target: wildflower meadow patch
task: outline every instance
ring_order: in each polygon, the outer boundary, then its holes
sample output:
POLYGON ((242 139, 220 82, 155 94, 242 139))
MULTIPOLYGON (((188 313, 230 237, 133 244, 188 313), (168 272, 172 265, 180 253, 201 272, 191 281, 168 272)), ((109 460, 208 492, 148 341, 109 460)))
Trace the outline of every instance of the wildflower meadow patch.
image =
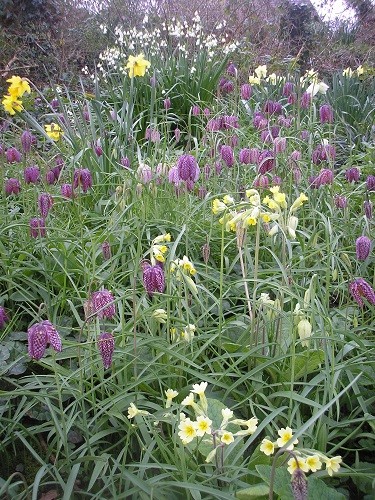
POLYGON ((203 36, 196 18, 192 28, 176 24, 169 43, 142 45, 146 38, 118 30, 118 44, 103 53, 98 72, 76 89, 52 86, 53 100, 20 74, 4 81, 3 120, 0 135, 1 214, 0 229, 0 429, 1 437, 0 496, 6 498, 56 498, 170 499, 318 499, 372 498, 374 491, 374 312, 375 302, 374 233, 375 161, 374 130, 361 113, 374 113, 374 80, 368 68, 347 69, 329 80, 315 72, 273 71, 264 64, 248 69, 246 78, 229 59, 237 44, 203 36), (367 99, 361 109, 343 99, 344 89, 366 93, 367 99))

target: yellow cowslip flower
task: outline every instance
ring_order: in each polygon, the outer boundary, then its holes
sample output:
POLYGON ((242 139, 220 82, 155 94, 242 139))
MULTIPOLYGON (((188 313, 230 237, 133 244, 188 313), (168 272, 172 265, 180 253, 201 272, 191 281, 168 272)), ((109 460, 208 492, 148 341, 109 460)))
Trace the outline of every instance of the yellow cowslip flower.
POLYGON ((238 436, 252 435, 256 430, 257 429, 258 419, 255 417, 250 418, 252 419, 247 420, 237 419, 232 421, 233 424, 236 424, 242 426, 246 426, 247 428, 248 429, 238 431, 235 435, 238 436))
POLYGON ((301 319, 303 320, 300 320, 297 326, 298 333, 301 340, 301 345, 305 347, 308 347, 309 343, 309 338, 311 337, 312 333, 312 326, 310 322, 306 319, 301 319))
MULTIPOLYGON (((274 188, 271 188, 271 191, 273 194, 274 201, 282 208, 286 209, 287 208, 286 197, 285 193, 280 193, 278 190, 274 192, 272 190, 274 188)), ((278 186, 277 187, 278 189, 278 186)))
POLYGON ((197 417, 196 426, 196 433, 198 437, 201 437, 205 435, 203 434, 211 434, 211 430, 212 420, 210 420, 207 416, 201 415, 197 417))
POLYGON ((362 65, 360 65, 356 70, 357 76, 360 76, 365 73, 363 72, 365 71, 362 65))
POLYGON ((6 81, 10 83, 10 86, 8 87, 8 91, 11 96, 15 99, 19 98, 17 97, 22 97, 25 92, 29 94, 31 93, 30 85, 29 84, 27 80, 18 76, 12 76, 11 78, 6 80, 6 81))
POLYGON ((260 448, 260 451, 264 453, 265 455, 269 456, 273 454, 275 450, 275 444, 269 440, 265 438, 262 441, 260 448))
POLYGON ((138 415, 149 415, 149 412, 147 411, 140 410, 133 404, 135 403, 130 403, 130 405, 128 408, 128 416, 127 414, 128 419, 131 419, 138 415))
POLYGON ((338 472, 342 460, 341 456, 337 456, 332 458, 327 458, 324 460, 326 467, 327 473, 331 476, 332 476, 334 472, 338 472))
POLYGON ((234 199, 233 197, 229 195, 225 195, 223 198, 223 201, 225 205, 233 205, 234 203, 234 199))
POLYGON ((167 389, 165 392, 165 394, 167 398, 165 407, 168 408, 171 406, 172 402, 173 399, 178 396, 179 392, 172 389, 167 389))
POLYGON ((290 212, 292 213, 302 206, 304 202, 308 200, 308 197, 303 193, 301 193, 293 203, 291 207, 290 208, 290 212))
POLYGON ((147 69, 150 67, 151 63, 147 60, 145 59, 143 54, 142 53, 137 56, 129 56, 126 68, 129 72, 129 77, 133 78, 135 76, 144 76, 147 69))
POLYGON ((234 437, 232 433, 228 431, 226 431, 222 434, 221 438, 221 442, 227 445, 231 444, 234 440, 234 437))
POLYGON ((152 245, 152 252, 153 258, 160 262, 164 263, 165 261, 165 259, 164 254, 168 251, 168 247, 164 245, 157 244, 155 245, 156 244, 152 245))
POLYGON ((291 475, 296 469, 300 469, 304 472, 308 472, 309 469, 304 458, 298 457, 296 458, 292 457, 287 461, 288 466, 287 470, 291 475))
POLYGON ((155 238, 154 239, 152 243, 154 244, 158 244, 166 242, 170 242, 171 241, 171 237, 170 233, 168 233, 160 235, 155 238))
POLYGON ((52 139, 56 141, 58 141, 63 134, 63 132, 61 128, 58 124, 54 123, 52 123, 44 126, 45 128, 46 134, 52 139))
POLYGON ((163 309, 155 309, 152 313, 152 317, 157 321, 162 324, 166 323, 167 317, 167 312, 163 309))
POLYGON ((187 444, 193 440, 197 435, 196 427, 196 422, 191 421, 190 418, 186 418, 182 421, 181 421, 178 427, 180 430, 178 434, 184 445, 187 444))
MULTIPOLYGON (((287 428, 283 428, 278 431, 278 435, 280 436, 277 440, 277 446, 281 448, 282 447, 293 437, 293 432, 291 428, 289 427, 285 427, 287 428)), ((293 450, 295 444, 298 444, 298 439, 296 439, 285 449, 289 450, 293 450)))
POLYGON ((306 457, 306 464, 311 472, 316 472, 316 471, 321 469, 322 465, 322 463, 318 455, 314 455, 306 457))
POLYGON ((261 215, 263 222, 267 223, 271 221, 271 219, 270 214, 269 214, 265 212, 261 214, 261 215))
POLYGON ((247 226, 255 226, 257 223, 257 219, 250 216, 244 219, 244 225, 247 226))
POLYGON ((272 199, 267 195, 263 200, 263 204, 267 205, 271 210, 275 210, 279 211, 280 210, 280 206, 276 203, 276 201, 272 199))
POLYGON ((14 115, 16 111, 18 111, 16 112, 22 111, 23 107, 22 105, 22 101, 10 95, 5 95, 2 101, 3 106, 6 112, 10 114, 10 115, 14 115))
POLYGON ((222 201, 221 201, 218 199, 214 199, 213 201, 212 208, 212 212, 216 215, 226 210, 227 209, 227 205, 222 201))
POLYGON ((192 275, 194 275, 196 274, 196 270, 191 262, 186 255, 185 257, 184 255, 183 259, 180 259, 179 262, 179 266, 183 268, 183 270, 192 275))
POLYGON ((273 85, 276 85, 277 81, 277 75, 274 73, 270 74, 266 79, 266 81, 273 85))
POLYGON ((347 68, 343 70, 343 76, 348 77, 352 77, 354 72, 353 71, 350 67, 347 67, 347 68))
POLYGON ((265 65, 259 65, 254 71, 256 75, 259 79, 264 78, 266 78, 267 74, 267 66, 265 65))
POLYGON ((260 83, 260 78, 259 78, 253 74, 249 76, 249 83, 253 85, 260 85, 261 81, 260 83))

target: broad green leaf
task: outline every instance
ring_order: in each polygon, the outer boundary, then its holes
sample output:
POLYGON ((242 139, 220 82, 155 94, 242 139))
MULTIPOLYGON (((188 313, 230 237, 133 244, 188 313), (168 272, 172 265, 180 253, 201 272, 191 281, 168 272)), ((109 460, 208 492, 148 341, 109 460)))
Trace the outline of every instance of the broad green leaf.
POLYGON ((254 485, 250 487, 240 491, 236 492, 236 498, 240 499, 241 500, 255 500, 263 497, 267 497, 269 494, 269 486, 265 484, 261 483, 261 484, 254 485))
MULTIPOLYGON (((312 373, 318 369, 320 365, 324 360, 324 353, 322 349, 317 351, 306 351, 297 354, 295 358, 294 373, 293 379, 298 380, 312 373)), ((282 376, 283 381, 289 381, 291 378, 291 369, 288 369, 282 376)))

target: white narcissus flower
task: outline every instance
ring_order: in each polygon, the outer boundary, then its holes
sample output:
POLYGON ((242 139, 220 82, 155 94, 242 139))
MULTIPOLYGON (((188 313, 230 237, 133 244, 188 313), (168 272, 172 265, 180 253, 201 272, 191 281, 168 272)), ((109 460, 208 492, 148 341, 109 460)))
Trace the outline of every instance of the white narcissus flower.
POLYGON ((296 231, 295 233, 298 223, 298 218, 295 216, 291 215, 288 219, 287 226, 288 232, 291 238, 294 239, 296 238, 296 231))
POLYGON ((311 83, 309 87, 306 89, 306 93, 310 94, 314 97, 317 93, 326 94, 329 87, 325 82, 321 81, 319 82, 315 82, 311 83))

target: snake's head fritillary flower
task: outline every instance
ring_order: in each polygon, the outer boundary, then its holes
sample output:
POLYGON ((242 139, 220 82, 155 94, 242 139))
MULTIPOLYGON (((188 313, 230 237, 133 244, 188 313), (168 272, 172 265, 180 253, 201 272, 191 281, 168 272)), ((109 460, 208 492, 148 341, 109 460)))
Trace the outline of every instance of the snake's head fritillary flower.
POLYGON ((332 107, 328 104, 324 104, 320 107, 319 111, 320 121, 322 124, 325 123, 333 123, 334 117, 333 111, 332 107))
POLYGON ((0 306, 0 329, 3 329, 6 323, 7 321, 8 323, 8 317, 6 313, 5 308, 2 306, 0 306))
POLYGON ((31 151, 31 147, 33 143, 34 136, 27 130, 26 130, 22 133, 21 138, 21 142, 22 148, 24 153, 28 153, 31 151))
POLYGON ((177 165, 178 176, 180 180, 187 181, 189 180, 195 182, 199 179, 200 170, 198 164, 194 156, 190 155, 182 155, 178 158, 177 165))
POLYGON ((101 319, 105 318, 107 319, 111 319, 115 316, 116 312, 116 307, 114 303, 114 297, 111 292, 106 289, 102 289, 102 290, 92 293, 90 299, 90 305, 92 312, 97 314, 98 318, 101 319))
POLYGON ((61 339, 59 334, 55 328, 49 320, 45 320, 41 322, 36 324, 35 324, 29 328, 27 332, 28 336, 28 353, 31 358, 38 360, 42 358, 44 354, 48 344, 57 352, 61 352, 62 348, 62 344, 61 339))
POLYGON ((10 178, 6 180, 5 185, 5 191, 6 195, 10 195, 13 194, 18 195, 21 190, 21 185, 19 180, 15 178, 10 178))
POLYGON ((101 246, 102 254, 104 260, 110 260, 111 256, 111 247, 109 242, 108 241, 104 241, 101 246))
POLYGON ((242 85, 241 86, 240 92, 241 94, 241 99, 247 100, 250 99, 250 98, 252 94, 252 88, 250 84, 244 84, 242 85))
POLYGON ((65 184, 62 184, 60 189, 61 195, 62 196, 65 198, 71 199, 74 197, 74 193, 73 188, 71 184, 65 184))
POLYGON ((83 192, 86 193, 92 186, 92 176, 90 170, 86 168, 79 168, 74 171, 73 180, 73 188, 78 188, 76 187, 81 186, 83 192))
POLYGON ((356 239, 356 255, 358 260, 361 261, 365 261, 368 256, 370 252, 371 246, 371 239, 366 236, 362 236, 356 239))
POLYGON ((38 205, 41 216, 45 218, 48 214, 53 205, 53 200, 52 196, 48 193, 41 193, 38 198, 38 205))
POLYGON ((357 167, 353 167, 346 170, 345 175, 346 180, 350 183, 355 183, 359 181, 360 177, 360 172, 358 168, 357 167))
POLYGON ((24 171, 24 179, 26 184, 35 184, 39 182, 40 182, 40 169, 35 164, 34 166, 30 166, 25 168, 24 171))
POLYGON ((146 291, 150 297, 156 292, 163 293, 165 286, 165 280, 163 268, 159 265, 152 265, 147 262, 142 262, 143 274, 143 283, 146 291))
POLYGON ((227 145, 223 145, 220 151, 221 157, 225 163, 229 168, 233 167, 235 160, 234 154, 231 146, 227 145))
POLYGON ((22 156, 20 152, 15 148, 13 147, 11 147, 7 149, 5 154, 6 158, 6 160, 10 163, 16 163, 21 162, 22 158, 22 156))
POLYGON ((115 340, 113 334, 108 332, 102 332, 98 339, 98 347, 103 363, 104 369, 108 369, 111 365, 115 346, 115 340))
POLYGON ((294 89, 294 85, 292 82, 288 81, 284 84, 282 92, 282 94, 284 97, 288 97, 293 94, 294 89))
POLYGON ((270 171, 274 168, 275 163, 275 159, 274 154, 271 150, 265 150, 259 153, 257 162, 258 166, 258 173, 260 174, 264 174, 270 171))
POLYGON ((291 486, 293 493, 294 499, 299 500, 307 500, 308 496, 308 485, 306 477, 303 471, 300 467, 297 467, 292 473, 291 486))
POLYGON ((354 280, 349 284, 349 290, 354 299, 362 309, 364 305, 363 298, 366 298, 370 304, 375 305, 375 291, 367 281, 362 278, 358 278, 354 280))
POLYGON ((366 180, 366 190, 370 192, 375 191, 375 175, 369 175, 366 180))
POLYGON ((367 200, 363 202, 364 211, 365 215, 368 220, 370 220, 372 219, 373 211, 373 205, 371 201, 367 200))
POLYGON ((45 219, 41 217, 42 218, 38 218, 37 217, 33 218, 29 221, 30 235, 33 238, 44 237, 46 236, 46 232, 45 219))

